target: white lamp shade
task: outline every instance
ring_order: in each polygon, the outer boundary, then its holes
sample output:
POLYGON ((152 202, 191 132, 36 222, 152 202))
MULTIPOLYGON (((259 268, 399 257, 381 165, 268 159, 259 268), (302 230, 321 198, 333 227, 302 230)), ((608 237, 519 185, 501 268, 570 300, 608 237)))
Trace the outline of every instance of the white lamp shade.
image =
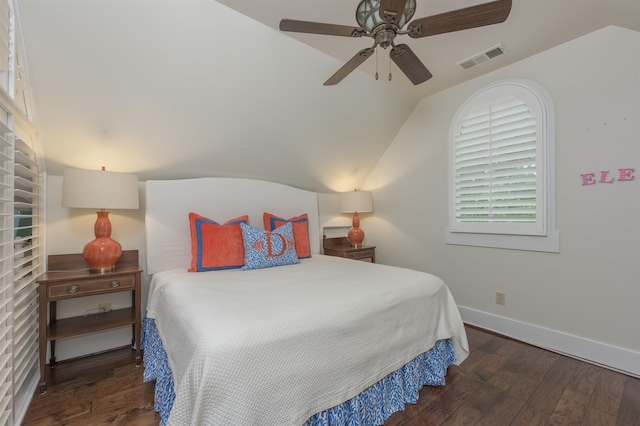
POLYGON ((366 191, 353 191, 340 194, 340 208, 342 213, 352 213, 356 212, 360 213, 371 212, 373 211, 372 200, 372 196, 370 192, 366 191))
POLYGON ((136 174, 119 173, 100 170, 65 169, 63 178, 62 207, 102 209, 108 210, 115 209, 139 209, 139 202, 138 179, 136 174))

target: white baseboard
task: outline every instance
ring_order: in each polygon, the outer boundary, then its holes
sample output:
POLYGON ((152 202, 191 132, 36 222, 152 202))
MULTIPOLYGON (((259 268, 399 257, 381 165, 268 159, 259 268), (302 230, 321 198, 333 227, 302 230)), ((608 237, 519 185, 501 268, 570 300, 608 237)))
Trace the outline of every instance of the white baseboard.
POLYGON ((545 328, 458 305, 461 315, 464 322, 473 325, 495 332, 532 345, 609 368, 636 377, 640 377, 640 353, 626 349, 591 340, 545 328))

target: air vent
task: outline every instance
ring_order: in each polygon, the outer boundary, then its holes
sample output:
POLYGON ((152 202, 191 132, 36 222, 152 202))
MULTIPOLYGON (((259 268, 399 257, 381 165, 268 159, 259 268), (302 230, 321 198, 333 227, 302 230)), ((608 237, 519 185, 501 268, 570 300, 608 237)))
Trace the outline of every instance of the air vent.
POLYGON ((502 55, 506 53, 506 50, 502 44, 498 45, 488 49, 487 50, 457 63, 458 66, 464 70, 467 70, 479 64, 486 62, 502 55))

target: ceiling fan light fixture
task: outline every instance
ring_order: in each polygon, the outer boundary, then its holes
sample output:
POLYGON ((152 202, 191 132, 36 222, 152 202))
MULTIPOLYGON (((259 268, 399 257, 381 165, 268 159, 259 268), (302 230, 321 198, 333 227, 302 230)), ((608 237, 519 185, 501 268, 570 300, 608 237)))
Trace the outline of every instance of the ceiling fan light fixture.
MULTIPOLYGON (((375 28, 383 24, 389 24, 386 20, 381 17, 379 12, 380 8, 380 0, 362 0, 359 4, 356 11, 356 20, 361 27, 365 29, 367 33, 372 34, 375 32, 375 28)), ((414 15, 416 6, 416 0, 407 0, 402 15, 396 23, 398 28, 402 28, 414 15)))

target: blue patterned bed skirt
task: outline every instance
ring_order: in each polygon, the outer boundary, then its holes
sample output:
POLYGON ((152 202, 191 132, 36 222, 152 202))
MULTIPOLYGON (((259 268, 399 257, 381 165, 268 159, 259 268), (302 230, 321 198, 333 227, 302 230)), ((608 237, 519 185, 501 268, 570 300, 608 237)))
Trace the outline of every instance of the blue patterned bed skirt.
MULTIPOLYGON (((381 426, 387 418, 395 412, 403 410, 406 403, 417 403, 419 390, 425 385, 436 386, 445 385, 445 376, 448 368, 455 360, 453 347, 449 339, 437 341, 433 348, 415 358, 404 366, 385 377, 353 398, 341 404, 313 415, 304 426, 381 426)), ((166 353, 153 320, 145 317, 143 321, 143 332, 141 345, 144 352, 144 382, 156 380, 154 408, 161 416, 161 426, 166 424, 175 397, 173 380, 166 353)))

